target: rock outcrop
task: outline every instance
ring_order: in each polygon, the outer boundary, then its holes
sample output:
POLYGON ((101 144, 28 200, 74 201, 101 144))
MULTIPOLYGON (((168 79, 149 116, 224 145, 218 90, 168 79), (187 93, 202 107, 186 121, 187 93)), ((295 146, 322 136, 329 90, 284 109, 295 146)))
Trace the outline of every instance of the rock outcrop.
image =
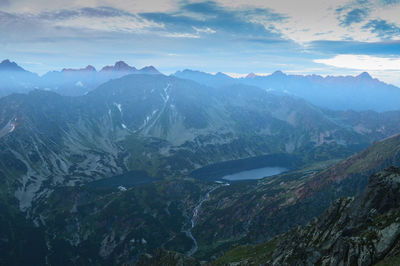
POLYGON ((367 186, 360 195, 355 198, 342 198, 336 201, 322 216, 303 228, 297 228, 284 235, 273 254, 271 260, 266 264, 275 265, 371 265, 389 257, 399 256, 400 252, 400 168, 390 167, 384 171, 371 176, 367 186))

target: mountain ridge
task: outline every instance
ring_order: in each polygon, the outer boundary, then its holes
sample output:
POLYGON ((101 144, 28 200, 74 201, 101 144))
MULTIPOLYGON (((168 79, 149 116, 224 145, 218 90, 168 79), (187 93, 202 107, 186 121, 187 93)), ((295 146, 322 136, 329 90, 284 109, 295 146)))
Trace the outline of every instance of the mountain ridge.
POLYGON ((80 96, 85 94, 94 89, 98 86, 112 79, 116 79, 129 74, 150 74, 152 75, 161 74, 155 67, 149 66, 138 69, 129 65, 123 61, 118 61, 112 66, 105 66, 99 72, 91 65, 81 68, 64 68, 60 71, 50 71, 40 76, 24 69, 15 63, 5 59, 0 65, 0 97, 8 95, 12 93, 26 93, 34 89, 51 90, 63 95, 72 96, 80 96))
POLYGON ((256 86, 264 89, 268 91, 275 91, 276 93, 287 94, 302 98, 315 105, 334 110, 353 110, 360 111, 373 110, 380 111, 399 110, 400 106, 396 100, 400 97, 400 88, 383 82, 370 76, 366 71, 356 76, 337 76, 303 75, 288 75, 280 71, 276 71, 272 74, 259 76, 254 74, 249 77, 235 78, 227 76, 222 77, 204 72, 188 70, 175 72, 174 76, 194 80, 209 86, 216 87, 226 86, 239 83, 256 86))

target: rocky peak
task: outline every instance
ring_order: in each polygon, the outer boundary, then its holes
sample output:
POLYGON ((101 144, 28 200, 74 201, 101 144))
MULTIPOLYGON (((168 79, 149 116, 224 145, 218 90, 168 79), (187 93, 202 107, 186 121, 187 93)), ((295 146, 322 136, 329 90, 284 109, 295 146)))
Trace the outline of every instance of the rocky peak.
POLYGON ((364 80, 370 80, 372 79, 371 75, 367 72, 363 72, 357 76, 356 77, 357 79, 364 80))
POLYGON ((147 66, 141 69, 140 70, 141 73, 148 74, 162 74, 153 66, 147 66))
POLYGON ((137 70, 135 67, 132 67, 128 65, 128 64, 123 61, 119 61, 115 63, 114 66, 106 66, 102 68, 101 72, 119 71, 122 72, 133 72, 137 70))
POLYGON ((24 69, 19 66, 14 62, 12 62, 8 59, 4 60, 0 63, 0 71, 25 71, 24 69))
POLYGON ((89 72, 96 72, 96 70, 92 65, 88 65, 87 67, 79 69, 74 69, 70 68, 64 69, 61 71, 65 73, 70 73, 75 72, 73 73, 82 72, 84 73, 89 72))
POLYGON ((250 78, 249 79, 257 77, 257 75, 256 74, 252 72, 253 73, 249 73, 246 77, 246 78, 250 78))
POLYGON ((287 75, 283 73, 283 72, 279 70, 274 72, 270 75, 274 77, 280 77, 285 76, 287 75))

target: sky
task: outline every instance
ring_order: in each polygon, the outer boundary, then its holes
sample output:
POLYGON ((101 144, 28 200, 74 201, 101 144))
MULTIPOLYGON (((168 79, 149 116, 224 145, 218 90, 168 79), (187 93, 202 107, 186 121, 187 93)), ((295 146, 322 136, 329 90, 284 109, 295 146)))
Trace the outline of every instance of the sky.
POLYGON ((365 71, 386 82, 400 86, 400 0, 237 0, 193 1, 115 0, 0 0, 0 59, 9 59, 16 62, 28 70, 41 74, 51 70, 59 70, 63 68, 82 68, 90 64, 98 68, 122 60, 136 67, 152 65, 167 74, 184 69, 194 69, 212 73, 223 72, 238 76, 250 72, 264 74, 279 70, 291 74, 353 75, 365 71))

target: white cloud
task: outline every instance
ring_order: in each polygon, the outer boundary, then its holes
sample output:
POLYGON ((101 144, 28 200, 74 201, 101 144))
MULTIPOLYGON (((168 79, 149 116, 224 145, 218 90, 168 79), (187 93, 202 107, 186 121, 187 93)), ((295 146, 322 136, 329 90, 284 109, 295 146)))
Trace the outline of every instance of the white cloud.
MULTIPOLYGON (((251 0, 243 1, 217 0, 221 5, 232 8, 246 8, 250 7, 269 8, 288 17, 288 20, 272 22, 272 25, 286 37, 299 43, 305 43, 320 40, 346 40, 351 39, 357 41, 379 41, 380 39, 377 33, 371 33, 369 30, 363 29, 363 25, 369 20, 376 19, 383 19, 395 24, 400 25, 400 5, 382 6, 382 0, 370 0, 363 5, 353 0, 306 0, 302 1, 284 0, 251 0), (340 17, 336 10, 343 7, 347 7, 347 12, 354 8, 369 8, 371 12, 364 22, 355 23, 348 27, 344 27, 340 25, 340 17)), ((395 40, 397 36, 393 36, 395 40)))
POLYGON ((163 28, 163 25, 152 22, 134 17, 130 16, 123 16, 119 17, 100 17, 96 18, 82 17, 76 17, 66 20, 57 21, 52 23, 56 26, 69 27, 81 29, 86 29, 99 31, 114 32, 143 32, 147 29, 152 28, 163 28))
MULTIPOLYGON (((225 7, 245 10, 251 7, 262 8, 268 8, 287 17, 286 20, 273 22, 265 21, 257 17, 249 18, 250 21, 257 21, 263 24, 267 27, 272 26, 286 37, 299 43, 305 43, 317 40, 339 40, 352 39, 358 41, 380 41, 378 34, 362 28, 366 21, 374 19, 382 19, 394 24, 400 26, 400 4, 386 6, 382 5, 382 0, 370 0, 362 4, 354 0, 306 0, 302 1, 284 0, 243 0, 239 1, 223 0, 215 0, 216 2, 225 7), (340 25, 340 16, 343 18, 344 13, 339 15, 336 10, 343 7, 347 7, 346 12, 350 11, 353 8, 367 8, 371 11, 365 21, 353 24, 348 27, 344 27, 340 25)), ((37 14, 44 11, 53 11, 63 9, 75 9, 85 7, 92 7, 107 6, 133 13, 144 12, 172 12, 178 10, 180 5, 187 1, 164 0, 137 0, 133 1, 119 0, 71 0, 67 1, 63 0, 19 0, 17 1, 8 1, 10 4, 3 7, 3 11, 28 14, 37 14)), ((195 29, 198 33, 216 33, 213 29, 208 28, 204 29, 195 29)), ((193 0, 197 3, 203 1, 193 0)), ((128 28, 132 28, 131 24, 128 28)), ((395 35, 392 39, 396 39, 395 35)))
POLYGON ((63 0, 17 0, 13 1, 8 1, 11 3, 3 9, 8 12, 27 13, 39 13, 43 11, 51 11, 63 9, 70 9, 86 7, 90 7, 109 6, 131 12, 135 13, 138 12, 165 12, 175 10, 179 5, 178 1, 170 0, 136 0, 132 1, 120 0, 71 0, 67 1, 63 0))
POLYGON ((167 34, 163 34, 163 36, 171 38, 187 38, 196 39, 200 38, 200 36, 196 34, 186 33, 165 33, 167 34))
POLYGON ((216 31, 208 27, 204 28, 200 28, 194 27, 193 28, 199 35, 199 33, 214 34, 216 33, 216 31))
POLYGON ((314 60, 315 63, 319 63, 340 68, 352 69, 368 71, 374 70, 378 71, 391 70, 391 71, 396 70, 400 70, 400 57, 393 58, 385 57, 378 57, 366 55, 338 55, 334 57, 329 59, 318 59, 314 60))
POLYGON ((400 86, 400 57, 391 58, 387 57, 378 57, 366 55, 338 55, 334 57, 329 59, 320 59, 314 60, 315 63, 319 63, 338 68, 355 70, 362 71, 367 71, 373 76, 379 79, 388 83, 400 86))

